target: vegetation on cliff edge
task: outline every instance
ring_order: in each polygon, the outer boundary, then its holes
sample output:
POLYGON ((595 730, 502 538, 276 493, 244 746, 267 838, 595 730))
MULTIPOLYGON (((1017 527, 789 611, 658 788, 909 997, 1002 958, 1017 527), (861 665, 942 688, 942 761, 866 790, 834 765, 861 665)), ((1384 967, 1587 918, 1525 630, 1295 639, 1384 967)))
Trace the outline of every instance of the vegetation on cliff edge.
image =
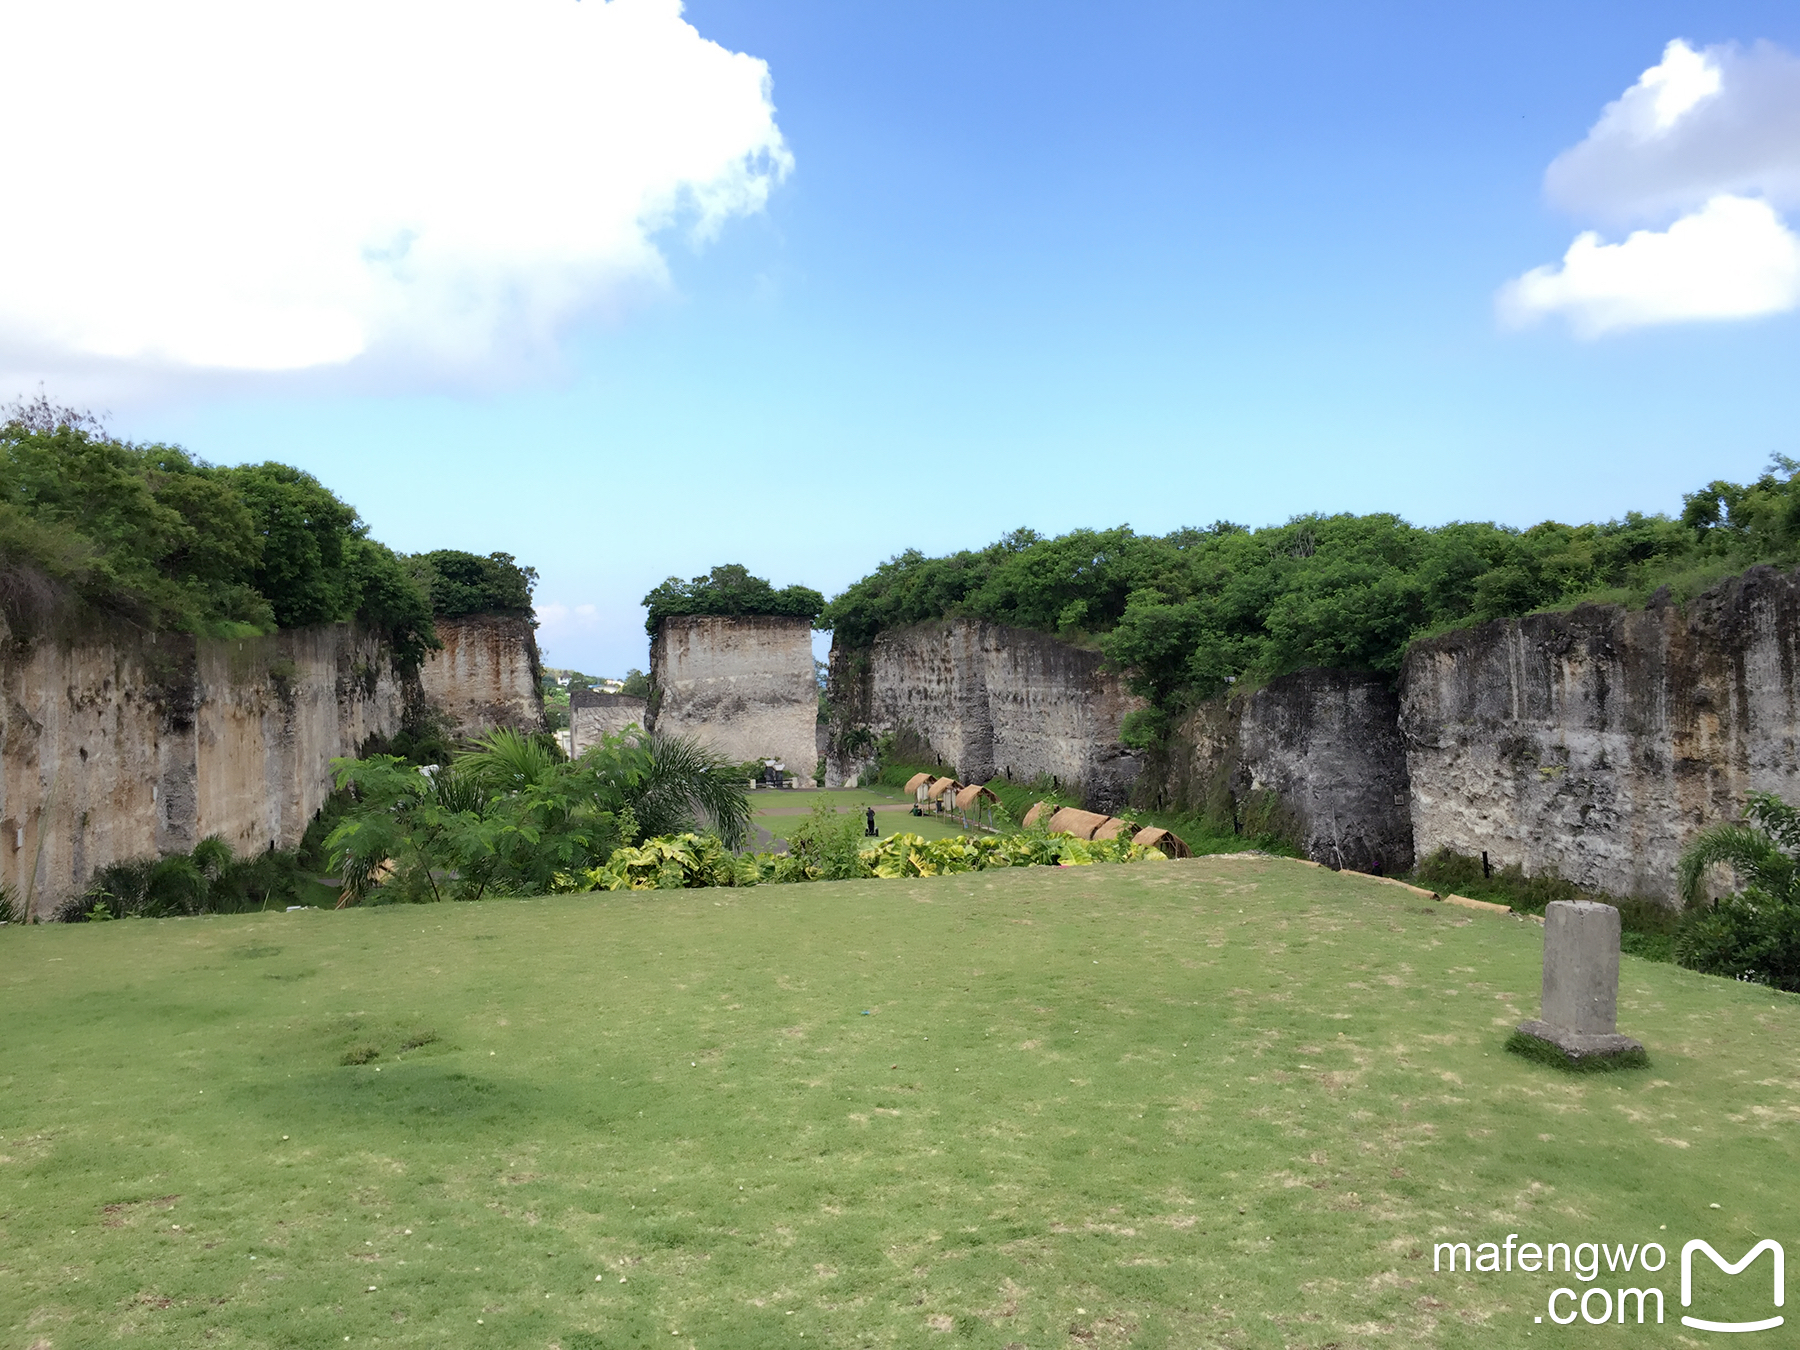
POLYGON ((437 641, 431 617, 483 610, 529 616, 535 573, 504 554, 480 556, 447 549, 407 559, 373 539, 354 509, 301 469, 275 462, 217 467, 166 444, 139 445, 112 438, 92 415, 57 407, 41 396, 0 410, 0 615, 15 636, 28 635, 71 607, 148 628, 236 638, 322 623, 353 621, 387 636, 403 664, 416 664, 437 641))
POLYGON ((796 584, 777 590, 767 580, 752 576, 743 565, 730 564, 714 567, 709 574, 684 581, 673 575, 649 592, 642 601, 647 610, 646 631, 654 637, 664 618, 674 616, 785 616, 815 620, 826 607, 821 592, 796 584))
POLYGON ((1267 678, 1310 665, 1397 673, 1408 642, 1447 627, 1596 599, 1639 603, 1665 585, 1678 600, 1756 562, 1800 562, 1800 463, 1779 457, 1763 477, 1748 485, 1717 481, 1687 496, 1680 518, 1631 513, 1621 520, 1572 526, 1550 521, 1522 530, 1492 523, 1462 522, 1421 529, 1392 514, 1298 516, 1282 525, 1253 529, 1226 522, 1149 537, 1128 529, 1080 530, 1051 539, 1021 528, 987 547, 932 559, 912 550, 888 561, 829 602, 819 622, 849 648, 866 646, 883 630, 953 615, 984 619, 1095 643, 1153 708, 1130 728, 1141 744, 1156 739, 1179 713, 1239 680, 1267 678))

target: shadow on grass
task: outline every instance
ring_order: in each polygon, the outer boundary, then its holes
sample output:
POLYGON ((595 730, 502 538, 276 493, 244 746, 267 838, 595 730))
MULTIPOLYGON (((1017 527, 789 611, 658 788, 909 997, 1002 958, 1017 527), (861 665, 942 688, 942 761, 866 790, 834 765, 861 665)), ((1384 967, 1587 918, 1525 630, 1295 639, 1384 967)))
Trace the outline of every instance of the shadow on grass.
POLYGON ((1509 1052, 1526 1059, 1553 1067, 1568 1073, 1581 1074, 1605 1073, 1649 1067, 1647 1053, 1640 1049, 1605 1055, 1587 1055, 1578 1059, 1568 1055, 1547 1041, 1515 1030, 1503 1047, 1509 1052))

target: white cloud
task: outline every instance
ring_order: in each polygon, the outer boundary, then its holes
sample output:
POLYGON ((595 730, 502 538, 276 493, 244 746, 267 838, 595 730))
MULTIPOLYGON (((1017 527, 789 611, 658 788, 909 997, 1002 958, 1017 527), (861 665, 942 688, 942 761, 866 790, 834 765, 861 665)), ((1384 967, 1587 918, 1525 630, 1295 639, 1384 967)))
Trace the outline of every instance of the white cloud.
POLYGON ((1723 195, 1661 232, 1634 231, 1620 244, 1603 244, 1596 232, 1585 232, 1573 242, 1560 267, 1540 266, 1502 288, 1499 301, 1503 316, 1518 325, 1549 314, 1563 313, 1580 336, 1594 336, 1625 328, 1687 320, 1744 318, 1785 311, 1800 305, 1800 242, 1766 202, 1723 195))
POLYGON ((1506 284, 1496 298, 1502 318, 1516 325, 1561 313, 1579 335, 1590 337, 1649 324, 1747 318, 1800 308, 1800 243, 1775 208, 1800 199, 1800 61, 1764 42, 1747 49, 1729 45, 1698 50, 1679 39, 1668 44, 1662 58, 1606 109, 1581 143, 1557 158, 1546 172, 1546 195, 1576 216, 1610 225, 1645 224, 1618 243, 1607 243, 1592 229, 1577 236, 1559 266, 1540 266, 1506 284))
POLYGON ((0 220, 0 346, 44 369, 287 371, 353 362, 444 376, 515 365, 551 353, 560 329, 581 314, 611 310, 667 285, 658 233, 679 225, 702 242, 730 218, 758 211, 792 162, 775 121, 766 64, 703 39, 681 16, 680 0, 316 0, 294 7, 224 0, 17 0, 0 7, 0 50, 8 54, 1 140, 15 193, 0 220))
POLYGON ((1547 170, 1545 184, 1549 200, 1577 215, 1613 223, 1646 223, 1691 210, 1722 194, 1760 196, 1782 205, 1800 203, 1800 60, 1769 44, 1713 46, 1699 52, 1680 40, 1669 43, 1662 60, 1606 109, 1583 141, 1557 158, 1547 170))

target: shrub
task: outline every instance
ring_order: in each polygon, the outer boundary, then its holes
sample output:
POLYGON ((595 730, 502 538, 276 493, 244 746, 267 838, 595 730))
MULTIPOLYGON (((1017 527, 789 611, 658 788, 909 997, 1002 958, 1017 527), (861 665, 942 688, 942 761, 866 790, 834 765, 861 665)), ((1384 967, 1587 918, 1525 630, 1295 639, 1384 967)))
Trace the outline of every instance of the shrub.
POLYGON ((1674 941, 1676 961, 1688 968, 1800 993, 1800 812, 1769 793, 1751 793, 1744 823, 1715 826, 1701 833, 1684 853, 1678 865, 1678 889, 1691 910, 1674 941), (1743 889, 1706 907, 1703 890, 1707 873, 1719 865, 1731 869, 1743 889))
POLYGON ((158 859, 125 860, 96 871, 85 893, 64 902, 54 914, 59 921, 78 922, 108 918, 189 916, 205 913, 236 913, 300 903, 311 880, 294 852, 267 851, 239 860, 225 841, 214 835, 201 841, 190 854, 177 854, 158 859))
POLYGON ((761 615, 797 617, 814 620, 826 606, 820 592, 797 584, 777 591, 767 580, 752 576, 743 565, 732 564, 714 567, 709 574, 686 581, 671 576, 647 594, 642 602, 647 609, 646 630, 654 637, 665 617, 694 615, 747 616, 761 615))

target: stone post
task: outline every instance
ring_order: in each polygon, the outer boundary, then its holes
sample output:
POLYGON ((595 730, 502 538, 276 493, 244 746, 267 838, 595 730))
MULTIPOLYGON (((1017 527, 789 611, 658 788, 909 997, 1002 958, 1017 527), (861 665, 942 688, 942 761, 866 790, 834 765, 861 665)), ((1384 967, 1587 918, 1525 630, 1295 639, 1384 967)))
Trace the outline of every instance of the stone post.
POLYGON ((1620 917, 1617 908, 1592 901, 1550 902, 1546 911, 1540 1020, 1529 1020, 1519 1025, 1518 1035, 1554 1048, 1573 1064, 1596 1068, 1602 1060, 1629 1063, 1643 1062, 1643 1045, 1617 1032, 1616 1015, 1620 951, 1620 917))

